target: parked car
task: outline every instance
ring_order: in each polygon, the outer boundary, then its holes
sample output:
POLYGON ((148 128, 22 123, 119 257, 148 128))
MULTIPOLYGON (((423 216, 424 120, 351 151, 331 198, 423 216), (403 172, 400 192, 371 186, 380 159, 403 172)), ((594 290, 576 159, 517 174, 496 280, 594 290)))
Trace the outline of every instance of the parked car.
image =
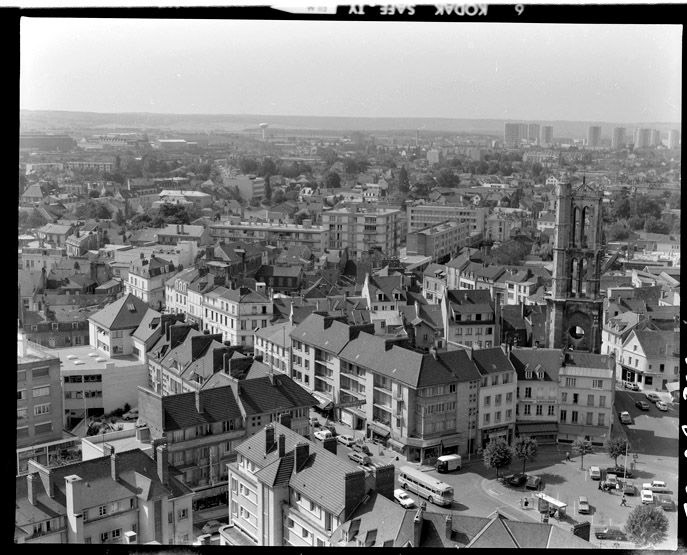
POLYGON ((412 508, 416 505, 414 501, 403 489, 394 489, 394 497, 396 501, 398 501, 401 506, 407 509, 412 508))
POLYGON ((344 434, 340 434, 342 435, 337 436, 337 441, 342 444, 347 446, 351 446, 355 441, 354 437, 350 435, 344 434))
POLYGON ((655 405, 658 410, 664 411, 668 411, 668 406, 665 402, 658 400, 660 401, 656 401, 655 405))
POLYGON ((541 477, 539 476, 535 476, 531 475, 527 477, 526 486, 529 489, 539 489, 543 486, 543 482, 541 477))
POLYGON ((600 480, 601 478, 601 471, 599 467, 597 466, 590 466, 589 469, 589 475, 590 479, 595 480, 600 480))
POLYGON ((578 500, 578 513, 583 514, 589 514, 590 510, 590 508, 587 497, 585 496, 580 496, 578 500))
POLYGON ((649 483, 642 483, 642 489, 649 490, 655 493, 664 493, 669 491, 665 482, 658 480, 654 480, 649 483))
POLYGON ((371 450, 369 448, 366 444, 357 442, 352 444, 352 448, 356 451, 360 452, 369 456, 373 455, 372 454, 371 450))
POLYGON ((606 473, 609 474, 609 473, 614 474, 622 478, 632 478, 633 474, 630 470, 627 470, 623 467, 618 466, 616 467, 609 467, 605 469, 606 473))
POLYGON ((632 424, 632 419, 628 411, 623 411, 619 413, 619 418, 622 424, 632 424))
POLYGON ((322 441, 327 438, 332 437, 332 434, 330 430, 326 429, 321 429, 315 432, 314 433, 314 437, 319 440, 322 441))
POLYGON ((138 408, 134 408, 129 411, 124 413, 122 416, 123 419, 129 421, 133 420, 137 420, 139 415, 139 411, 138 408))
POLYGON ((636 407, 642 410, 647 411, 650 409, 650 404, 645 401, 639 400, 641 401, 637 401, 635 404, 636 407))
POLYGON ((616 474, 607 472, 605 480, 608 485, 613 488, 615 488, 618 483, 618 478, 616 474))
POLYGON ((216 520, 211 520, 206 523, 202 528, 202 534, 215 534, 219 532, 219 528, 224 524, 216 520))
POLYGON ((371 464, 371 460, 369 456, 363 454, 357 451, 352 451, 348 453, 348 458, 352 461, 362 465, 367 465, 371 464))
POLYGON ((629 389, 633 391, 639 391, 639 387, 638 384, 632 382, 626 381, 624 383, 624 387, 625 389, 629 389))
POLYGON ((525 484, 527 480, 527 475, 520 473, 519 474, 515 474, 506 478, 506 482, 510 485, 514 487, 519 487, 525 484))
POLYGON ((655 403, 660 400, 660 399, 659 395, 653 392, 647 392, 645 395, 647 399, 653 403, 655 403))
POLYGON ((641 500, 642 504, 650 504, 654 502, 653 492, 650 490, 646 489, 642 489, 641 492, 641 500))
POLYGON ((316 418, 312 418, 311 421, 311 425, 316 428, 319 428, 321 425, 318 419, 316 418))
POLYGON ((333 437, 337 437, 338 434, 334 425, 329 424, 325 424, 321 427, 324 429, 329 430, 331 434, 333 437))
POLYGON ((636 488, 634 484, 634 482, 628 480, 624 483, 622 492, 627 495, 632 495, 633 497, 636 493, 636 488))
POLYGON ((655 500, 658 506, 659 506, 665 511, 673 511, 677 509, 675 503, 671 497, 667 495, 659 495, 661 494, 655 496, 655 500))
POLYGON ((618 541, 623 541, 627 539, 626 534, 619 529, 614 528, 604 527, 595 530, 595 537, 598 539, 608 539, 618 541))

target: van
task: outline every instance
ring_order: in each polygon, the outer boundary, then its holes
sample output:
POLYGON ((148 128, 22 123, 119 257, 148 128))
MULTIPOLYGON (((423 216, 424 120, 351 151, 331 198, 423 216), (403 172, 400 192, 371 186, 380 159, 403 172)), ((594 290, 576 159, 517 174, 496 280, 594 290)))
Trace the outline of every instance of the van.
POLYGON ((371 460, 369 456, 363 454, 357 451, 351 451, 348 455, 349 459, 355 463, 363 465, 367 465, 371 464, 371 460))
POLYGON ((436 463, 436 470, 441 473, 446 472, 450 472, 456 470, 461 470, 462 466, 462 459, 460 455, 455 454, 439 456, 436 463))
POLYGON ((590 479, 595 480, 600 480, 601 478, 601 471, 599 467, 597 466, 590 466, 589 471, 589 475, 590 479))

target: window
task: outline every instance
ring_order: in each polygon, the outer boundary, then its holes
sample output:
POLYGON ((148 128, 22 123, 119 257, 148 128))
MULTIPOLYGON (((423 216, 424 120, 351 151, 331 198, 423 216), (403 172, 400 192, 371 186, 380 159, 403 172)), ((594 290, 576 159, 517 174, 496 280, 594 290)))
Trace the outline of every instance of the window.
POLYGON ((484 406, 490 406, 491 402, 491 397, 489 396, 485 396, 484 401, 484 406))
POLYGON ((498 410, 495 414, 495 422, 500 422, 501 420, 501 412, 499 411, 498 410))
POLYGON ((571 416, 571 422, 573 423, 577 423, 578 421, 578 412, 576 411, 572 411, 571 416))
POLYGON ((541 416, 543 413, 543 406, 541 405, 536 405, 536 414, 537 416, 541 416))
POLYGON ((87 544, 91 544, 92 542, 92 538, 89 536, 84 538, 84 543, 87 544))
POLYGON ((484 414, 484 420, 483 418, 484 424, 489 424, 490 420, 490 415, 491 414, 488 413, 484 414))
POLYGON ((574 392, 572 403, 574 404, 578 404, 579 394, 575 393, 574 392))
POLYGON ((494 375, 493 377, 492 375, 491 385, 494 386, 498 385, 499 381, 499 377, 498 375, 494 375))
POLYGON ((594 406, 594 395, 588 395, 587 405, 590 406, 594 406))
POLYGON ((99 516, 103 516, 107 514, 108 510, 107 509, 107 505, 103 505, 98 507, 98 514, 99 516))
POLYGON ((603 413, 599 413, 598 416, 598 426, 604 426, 605 424, 605 416, 603 413))
POLYGON ((572 378, 568 377, 567 379, 566 377, 566 387, 575 387, 576 385, 576 378, 572 378))
POLYGON ((548 408, 548 416, 554 416, 555 414, 555 406, 553 405, 549 405, 548 408))
POLYGON ((294 521, 290 518, 288 518, 287 521, 287 527, 289 528, 293 528, 294 526, 294 521))
POLYGON ((187 508, 183 508, 177 511, 177 520, 182 520, 188 518, 188 510, 187 508))
POLYGON ((509 420, 512 418, 512 409, 508 409, 507 411, 506 409, 506 419, 509 420))
POLYGON ((113 539, 118 538, 121 536, 121 528, 117 529, 112 530, 111 534, 113 539))
POLYGON ((560 412, 560 421, 562 422, 566 422, 567 415, 567 411, 564 409, 563 408, 560 412))
MULTIPOLYGON (((17 374, 17 381, 20 382, 25 382, 26 380, 26 371, 18 371, 17 374)), ((676 374, 677 372, 677 366, 676 368, 676 374)))
POLYGON ((587 412, 586 417, 586 425, 593 425, 593 413, 591 412, 587 412))
POLYGON ((36 368, 32 370, 32 377, 34 378, 45 377, 49 375, 49 368, 47 367, 42 367, 40 368, 36 368))
POLYGON ((22 420, 26 418, 27 416, 27 410, 26 406, 21 408, 17 408, 17 420, 22 420))
POLYGON ((592 388, 597 389, 602 389, 603 387, 603 380, 594 379, 592 382, 592 388))
POLYGON ((502 396, 501 394, 497 394, 496 396, 495 394, 495 406, 501 406, 502 396))
POLYGON ((660 364, 659 367, 660 372, 664 372, 665 368, 665 364, 660 364))
POLYGON ((599 407, 605 407, 605 401, 606 397, 604 396, 600 396, 599 399, 599 407))
POLYGON ((33 398, 45 396, 50 396, 50 386, 45 386, 41 387, 33 388, 32 396, 33 398))
POLYGON ((307 529, 303 528, 301 534, 303 538, 308 538, 309 536, 309 531, 307 529))
POLYGON ((567 392, 562 392, 561 395, 561 402, 563 403, 567 403, 567 392))
POLYGON ((652 385, 653 383, 653 377, 651 376, 645 376, 645 385, 652 385))
POLYGON ((26 398, 26 391, 24 390, 20 390, 18 391, 17 392, 17 400, 25 400, 26 398))
POLYGON ((526 415, 530 415, 531 413, 531 405, 527 404, 525 406, 524 404, 524 409, 523 414, 526 415))
POLYGON ((51 413, 50 412, 51 403, 48 403, 44 404, 34 405, 34 416, 38 416, 51 413))
POLYGON ((102 543, 104 543, 108 541, 109 539, 109 532, 102 532, 100 535, 101 544, 102 543))
POLYGON ((525 390, 525 398, 531 398, 532 394, 531 396, 532 388, 530 387, 526 387, 525 390))

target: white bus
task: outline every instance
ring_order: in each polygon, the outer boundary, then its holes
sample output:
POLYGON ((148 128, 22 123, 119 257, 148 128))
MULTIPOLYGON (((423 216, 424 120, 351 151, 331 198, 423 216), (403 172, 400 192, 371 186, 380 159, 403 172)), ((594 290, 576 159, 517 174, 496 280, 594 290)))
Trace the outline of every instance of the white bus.
POLYGON ((429 502, 439 505, 451 506, 453 502, 453 487, 425 473, 410 467, 402 467, 399 472, 399 482, 402 488, 415 493, 422 497, 426 498, 429 502))
POLYGON ((455 454, 439 456, 436 463, 436 468, 438 472, 450 472, 456 470, 461 470, 462 466, 462 459, 460 455, 455 454))

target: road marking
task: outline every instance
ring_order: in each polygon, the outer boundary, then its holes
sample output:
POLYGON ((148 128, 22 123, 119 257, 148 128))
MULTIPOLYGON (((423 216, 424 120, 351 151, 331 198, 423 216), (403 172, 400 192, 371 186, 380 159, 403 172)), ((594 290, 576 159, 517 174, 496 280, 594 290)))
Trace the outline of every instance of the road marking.
POLYGON ((491 495, 498 496, 502 495, 502 493, 494 491, 493 489, 489 489, 488 491, 491 495))

